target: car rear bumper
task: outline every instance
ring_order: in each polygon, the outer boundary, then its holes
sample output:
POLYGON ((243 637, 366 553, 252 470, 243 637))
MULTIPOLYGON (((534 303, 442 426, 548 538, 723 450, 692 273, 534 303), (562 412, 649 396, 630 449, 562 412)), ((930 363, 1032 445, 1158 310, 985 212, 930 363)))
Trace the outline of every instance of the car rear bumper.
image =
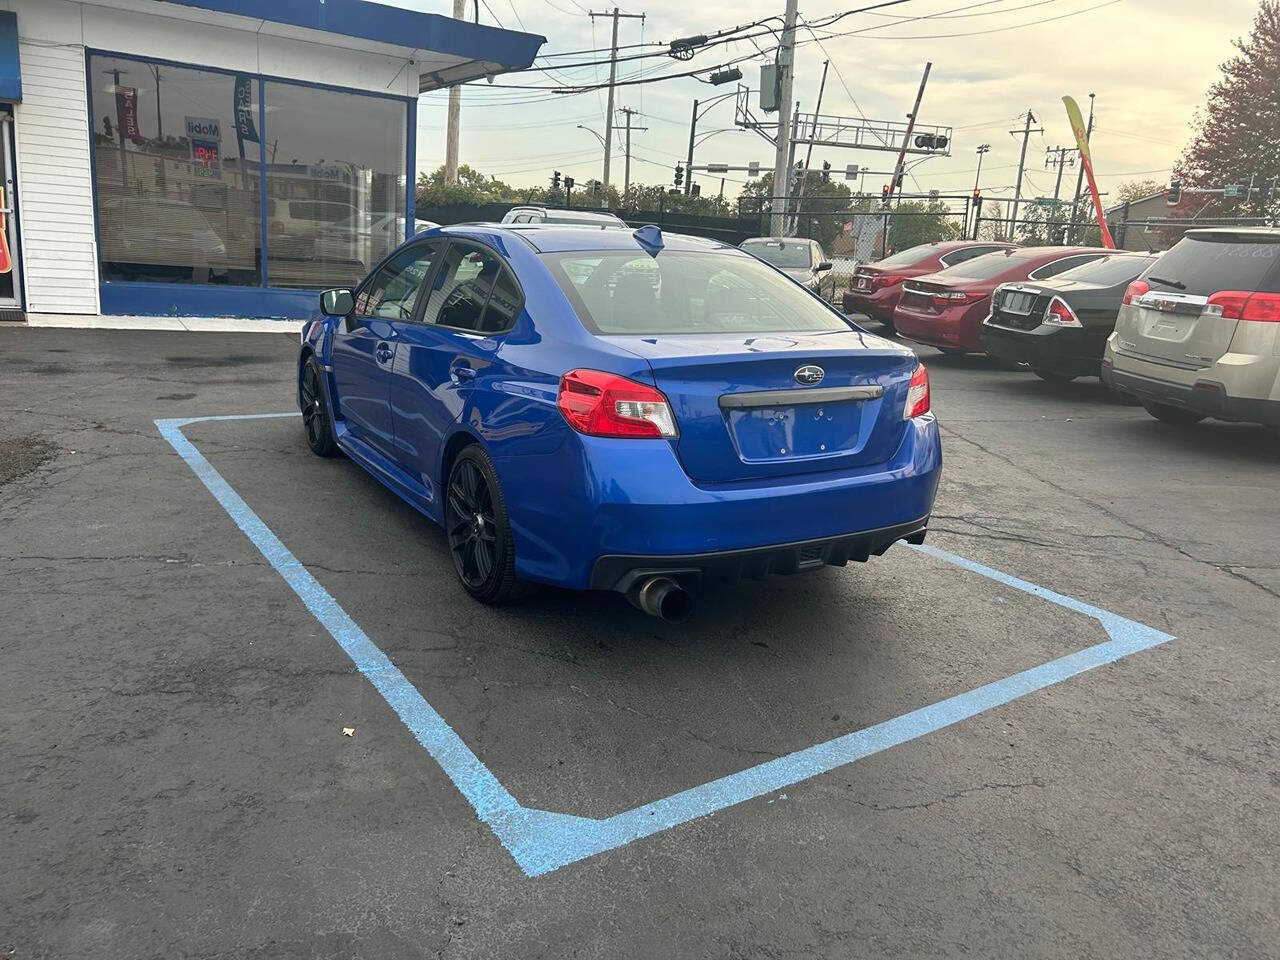
POLYGON ((627 591, 643 578, 658 575, 670 576, 687 588, 701 582, 730 582, 742 579, 761 579, 773 574, 791 574, 819 568, 826 565, 842 566, 850 561, 861 562, 884 553, 895 542, 904 539, 917 544, 924 542, 929 517, 925 516, 917 520, 882 528, 821 539, 734 550, 684 555, 610 555, 599 557, 593 566, 590 588, 627 591))
POLYGON ((842 294, 842 307, 846 314, 860 313, 865 314, 882 323, 891 322, 901 293, 900 288, 889 287, 871 294, 847 290, 842 294))
POLYGON ((1095 331, 1066 327, 1041 326, 1025 331, 984 324, 980 330, 980 341, 988 355, 1011 362, 1027 364, 1033 368, 1070 376, 1098 376, 1108 330, 1095 331))
POLYGON ((1280 426, 1280 399, 1231 397, 1226 384, 1209 376, 1201 376, 1190 385, 1152 378, 1125 370, 1118 370, 1112 365, 1104 363, 1102 367, 1102 380, 1107 386, 1146 401, 1189 409, 1215 419, 1280 426))
POLYGON ((949 350, 972 352, 981 352, 983 347, 979 338, 979 328, 988 311, 989 302, 980 301, 975 304, 953 307, 936 314, 925 314, 899 306, 894 315, 894 325, 898 333, 909 340, 949 350))
POLYGON ((818 549, 820 562, 841 562, 840 555, 857 559, 880 552, 897 538, 921 532, 931 512, 941 470, 941 448, 937 421, 930 414, 907 422, 901 444, 887 462, 866 467, 816 472, 769 480, 696 483, 688 477, 672 446, 665 442, 594 438, 574 434, 557 454, 494 461, 505 490, 532 484, 558 492, 556 498, 508 496, 507 506, 516 540, 517 569, 521 576, 568 587, 589 588, 638 568, 761 569, 780 571, 813 559, 798 551, 818 549))

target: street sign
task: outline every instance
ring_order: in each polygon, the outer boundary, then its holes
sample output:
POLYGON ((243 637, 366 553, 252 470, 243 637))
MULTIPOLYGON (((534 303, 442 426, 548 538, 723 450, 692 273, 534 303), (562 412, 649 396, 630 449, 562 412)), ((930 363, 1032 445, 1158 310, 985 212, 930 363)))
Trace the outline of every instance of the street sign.
POLYGON ((709 173, 727 173, 729 169, 728 164, 708 164, 705 170, 709 173))
POLYGON ((850 164, 846 166, 845 177, 846 180, 853 180, 858 178, 860 167, 856 164, 850 164))
POLYGON ((748 166, 748 174, 749 178, 755 178, 760 176, 760 164, 756 161, 751 161, 748 166))
POLYGON ((1034 200, 1034 205, 1044 207, 1060 207, 1064 205, 1065 201, 1056 198, 1044 197, 1036 197, 1034 200))

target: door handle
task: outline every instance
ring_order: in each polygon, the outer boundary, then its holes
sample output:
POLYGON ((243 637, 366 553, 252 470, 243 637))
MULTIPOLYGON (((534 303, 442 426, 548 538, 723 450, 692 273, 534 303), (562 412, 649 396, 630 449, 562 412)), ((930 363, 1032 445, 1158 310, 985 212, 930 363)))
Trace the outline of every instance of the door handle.
POLYGON ((450 378, 456 385, 465 380, 473 380, 476 375, 476 371, 464 361, 455 361, 450 368, 450 378))
POLYGON ((391 346, 383 342, 379 342, 375 348, 375 356, 378 362, 383 364, 391 362, 394 352, 391 346))

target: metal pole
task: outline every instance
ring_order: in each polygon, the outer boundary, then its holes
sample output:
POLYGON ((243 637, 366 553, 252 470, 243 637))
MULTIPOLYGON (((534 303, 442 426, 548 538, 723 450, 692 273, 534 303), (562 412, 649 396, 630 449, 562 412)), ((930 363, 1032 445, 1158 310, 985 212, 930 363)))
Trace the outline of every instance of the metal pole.
POLYGON ((617 65, 619 8, 615 7, 612 12, 612 36, 609 81, 607 98, 603 168, 603 187, 606 192, 609 188, 615 88, 617 65))
MULTIPOLYGON (((446 184, 456 184, 458 179, 460 124, 460 108, 461 86, 456 84, 449 88, 449 95, 447 111, 445 165, 444 178, 446 184)), ((453 0, 452 17, 459 20, 465 17, 466 0, 453 0)))
MULTIPOLYGON (((973 194, 975 198, 980 196, 980 180, 982 161, 984 156, 990 149, 990 145, 985 143, 977 146, 977 168, 973 194)), ((976 241, 979 226, 977 219, 980 212, 980 204, 974 211, 973 237, 976 241)))
POLYGON ((898 181, 904 176, 905 164, 905 156, 916 121, 931 69, 932 63, 927 61, 912 111, 908 119, 908 124, 895 166, 889 194, 887 200, 891 201, 895 192, 898 188, 898 181))
POLYGON ((794 48, 798 1, 786 0, 784 23, 778 51, 777 62, 780 90, 778 100, 778 116, 773 184, 773 193, 781 202, 774 201, 771 220, 771 234, 782 236, 785 229, 785 207, 789 184, 790 126, 794 79, 794 48))
POLYGON ((629 192, 630 182, 631 142, 631 116, 633 111, 625 107, 623 111, 626 117, 625 161, 624 162, 624 195, 629 192))
POLYGON ((1068 148, 1063 147, 1053 148, 1052 152, 1056 152, 1057 156, 1056 160, 1058 168, 1055 185, 1054 198, 1056 200, 1060 199, 1060 190, 1065 162, 1065 152, 1068 148))
POLYGON ((805 173, 804 179, 798 181, 795 206, 797 219, 799 215, 811 161, 825 85, 830 60, 824 61, 822 75, 815 109, 813 125, 809 137, 804 167, 805 173))
MULTIPOLYGON (((796 145, 795 141, 798 130, 799 102, 797 101, 792 112, 792 118, 789 148, 786 167, 787 173, 785 190, 783 196, 784 216, 785 224, 783 233, 778 235, 793 235, 797 226, 796 217, 788 210, 791 193, 793 171, 795 170, 795 153, 796 145)), ((796 179, 798 184, 799 178, 797 174, 796 179)))
MULTIPOLYGON (((1084 171, 1084 165, 1081 161, 1078 171, 1077 182, 1071 208, 1071 223, 1068 242, 1075 243, 1077 210, 1083 185, 1084 171)), ((1094 116, 1094 107, 1095 93, 1089 93, 1090 107, 1086 130, 1086 143, 1090 142, 1094 116)))
POLYGON ((694 145, 699 101, 694 99, 691 118, 684 189, 684 193, 687 197, 691 193, 692 181, 692 168, 694 152, 694 145))

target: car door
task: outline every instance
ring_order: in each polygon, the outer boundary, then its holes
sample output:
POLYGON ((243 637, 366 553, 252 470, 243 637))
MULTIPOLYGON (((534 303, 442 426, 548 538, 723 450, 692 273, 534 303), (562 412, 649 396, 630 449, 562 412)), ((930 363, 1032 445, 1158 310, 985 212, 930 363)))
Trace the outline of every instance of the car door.
POLYGON ((414 319, 395 322, 397 349, 392 368, 390 397, 395 427, 396 458, 419 477, 431 497, 436 482, 443 438, 463 414, 469 395, 493 365, 502 334, 512 327, 524 300, 512 269, 496 251, 474 241, 451 240, 414 319))
POLYGON ((390 372, 396 349, 396 321, 412 317, 423 282, 429 275, 440 250, 440 242, 427 242, 407 247, 395 254, 373 273, 357 291, 353 313, 336 324, 331 351, 338 413, 347 432, 387 455, 394 455, 394 434, 389 398, 390 372))

